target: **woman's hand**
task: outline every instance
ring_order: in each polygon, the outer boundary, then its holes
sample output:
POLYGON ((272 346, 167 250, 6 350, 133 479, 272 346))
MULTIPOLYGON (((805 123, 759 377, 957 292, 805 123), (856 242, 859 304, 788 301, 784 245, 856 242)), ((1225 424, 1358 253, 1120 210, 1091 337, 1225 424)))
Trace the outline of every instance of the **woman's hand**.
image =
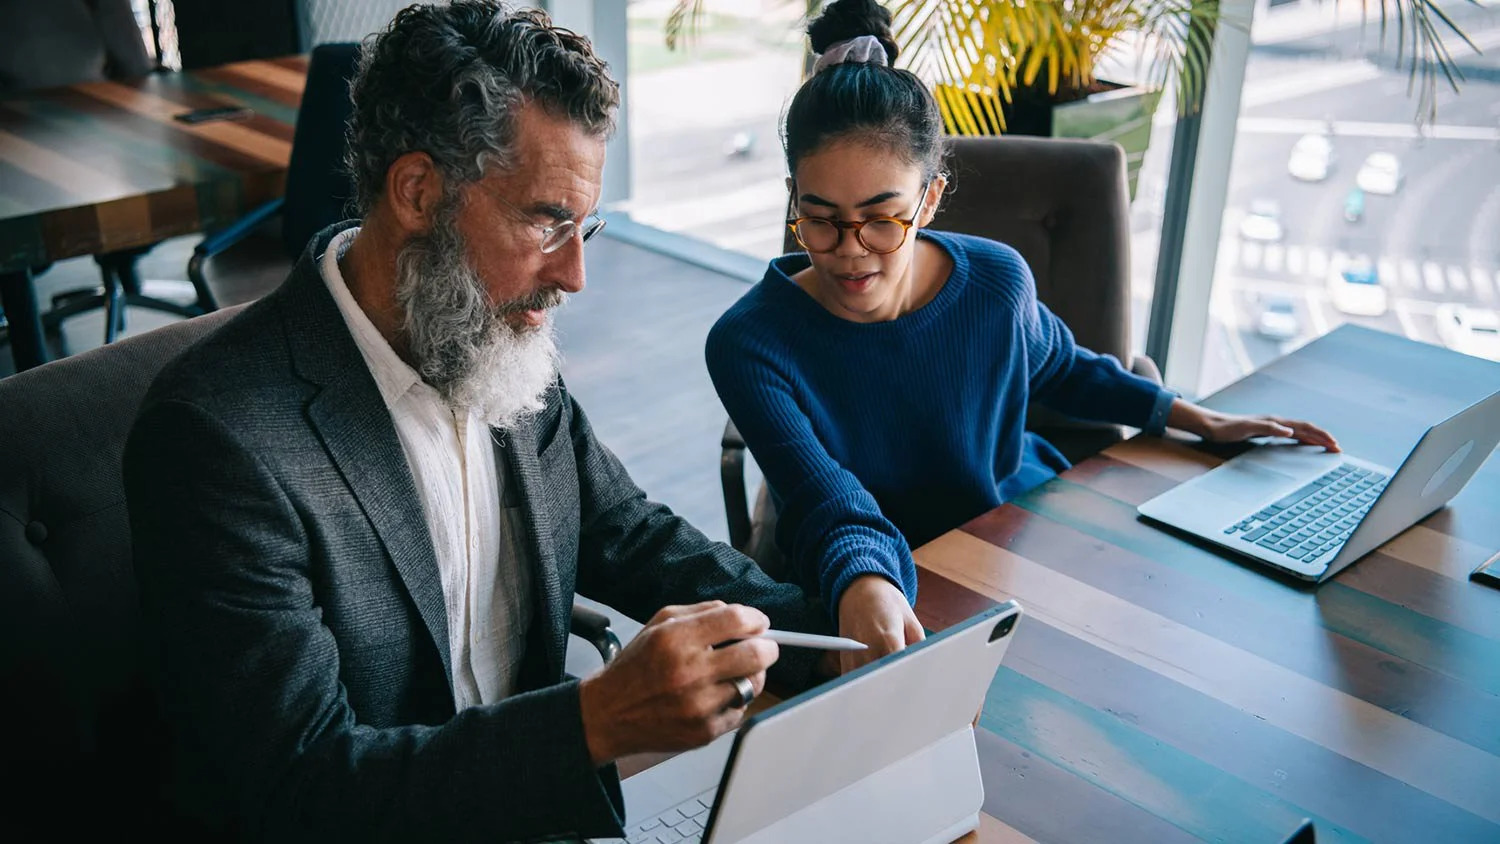
POLYGON ((840 652, 840 670, 844 673, 922 640, 926 636, 901 590, 884 576, 872 574, 858 577, 848 585, 839 601, 838 610, 840 635, 869 645, 866 651, 840 652))
POLYGON ((1322 428, 1309 422, 1268 415, 1244 415, 1223 413, 1205 408, 1177 398, 1173 404, 1167 420, 1167 426, 1193 433, 1210 442, 1236 442, 1263 436, 1290 438, 1304 444, 1321 446, 1330 451, 1337 452, 1341 450, 1334 437, 1322 428))

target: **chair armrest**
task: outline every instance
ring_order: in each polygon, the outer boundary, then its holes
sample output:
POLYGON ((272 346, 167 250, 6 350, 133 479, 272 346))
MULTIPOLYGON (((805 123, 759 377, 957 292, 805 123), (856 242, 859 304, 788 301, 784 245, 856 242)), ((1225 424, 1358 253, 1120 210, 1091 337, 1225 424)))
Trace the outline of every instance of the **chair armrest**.
POLYGON ((188 265, 187 273, 198 294, 200 307, 205 311, 217 310, 217 303, 202 269, 206 260, 224 251, 242 240, 261 224, 283 210, 284 201, 281 197, 261 205, 222 229, 208 234, 195 248, 188 265))
POLYGON ((620 640, 610 627, 609 617, 592 609, 575 604, 572 608, 570 628, 570 632, 592 644, 599 653, 604 663, 608 664, 617 656, 622 647, 620 640))
POLYGON ((1136 356, 1132 359, 1130 369, 1134 374, 1150 380, 1159 385, 1163 385, 1163 378, 1159 368, 1152 358, 1143 354, 1136 356))
POLYGON ((745 443, 732 420, 727 420, 721 441, 721 482, 731 546, 743 553, 749 553, 748 546, 751 538, 752 526, 744 478, 744 461, 745 443))

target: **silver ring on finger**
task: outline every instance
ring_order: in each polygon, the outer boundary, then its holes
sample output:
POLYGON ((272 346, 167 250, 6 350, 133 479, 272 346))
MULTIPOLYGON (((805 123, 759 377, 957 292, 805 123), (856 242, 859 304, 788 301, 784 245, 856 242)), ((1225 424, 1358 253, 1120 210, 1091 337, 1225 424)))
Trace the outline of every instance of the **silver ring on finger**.
POLYGON ((752 702, 755 696, 755 692, 752 682, 746 677, 737 677, 729 681, 738 696, 728 704, 732 708, 744 708, 752 702))

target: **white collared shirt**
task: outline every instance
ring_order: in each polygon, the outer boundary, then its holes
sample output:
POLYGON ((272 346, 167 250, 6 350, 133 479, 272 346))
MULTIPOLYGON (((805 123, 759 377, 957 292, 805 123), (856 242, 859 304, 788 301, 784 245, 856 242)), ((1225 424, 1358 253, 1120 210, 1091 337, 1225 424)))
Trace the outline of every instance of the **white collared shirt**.
POLYGON ((392 348, 354 299, 342 277, 338 262, 359 229, 353 228, 336 234, 319 261, 324 279, 392 417, 418 492, 436 555, 445 601, 456 710, 500 700, 514 692, 532 613, 530 566, 521 540, 523 525, 518 507, 504 507, 502 472, 488 426, 467 409, 450 407, 392 348))

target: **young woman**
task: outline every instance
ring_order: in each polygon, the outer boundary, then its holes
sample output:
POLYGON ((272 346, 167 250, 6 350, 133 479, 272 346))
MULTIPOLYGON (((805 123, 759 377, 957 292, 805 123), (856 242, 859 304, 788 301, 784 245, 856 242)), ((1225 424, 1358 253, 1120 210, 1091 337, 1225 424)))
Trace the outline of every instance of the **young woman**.
POLYGON ((708 337, 707 363, 719 395, 760 465, 779 505, 777 541, 801 585, 824 598, 843 635, 868 643, 871 650, 845 660, 846 668, 903 647, 924 635, 910 607, 917 594, 911 548, 1053 477, 1069 465, 1051 444, 1022 428, 1032 400, 1075 417, 1131 425, 1156 433, 1168 425, 1220 442, 1272 435, 1337 449, 1332 436, 1308 422, 1265 416, 1235 416, 1208 411, 1124 370, 1116 360, 1076 346, 1069 329, 1038 301, 1030 268, 1013 248, 983 238, 925 230, 946 187, 939 110, 925 86, 909 72, 890 67, 898 51, 889 33, 890 15, 873 0, 837 0, 808 28, 819 69, 798 90, 786 113, 784 137, 793 207, 789 223, 805 252, 773 260, 764 278, 720 319, 708 337))

